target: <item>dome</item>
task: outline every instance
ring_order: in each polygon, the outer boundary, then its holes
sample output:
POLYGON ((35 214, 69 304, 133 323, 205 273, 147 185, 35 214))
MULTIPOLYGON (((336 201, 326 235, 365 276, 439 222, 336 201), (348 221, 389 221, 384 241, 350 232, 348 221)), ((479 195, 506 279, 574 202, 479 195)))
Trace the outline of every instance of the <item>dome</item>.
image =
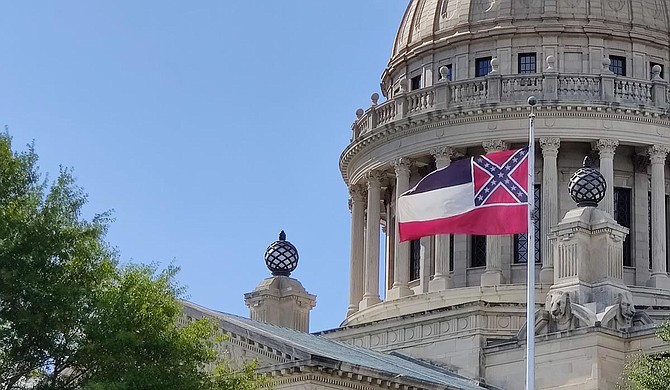
MULTIPOLYGON (((668 0, 411 0, 404 14, 395 39, 389 66, 383 77, 385 85, 390 88, 389 76, 397 70, 406 70, 402 65, 413 58, 432 53, 452 44, 466 43, 470 50, 500 49, 509 45, 512 50, 514 46, 507 43, 514 35, 523 34, 583 34, 596 33, 599 37, 617 36, 627 40, 631 37, 648 39, 649 41, 666 42, 668 34, 668 0), (491 44, 493 36, 499 36, 505 40, 491 44), (489 44, 484 45, 480 40, 488 40, 489 44)), ((560 46, 562 42, 553 41, 546 46, 560 46)), ((519 42, 519 46, 533 44, 530 42, 519 42)), ((468 49, 461 49, 460 54, 467 54, 468 49)))

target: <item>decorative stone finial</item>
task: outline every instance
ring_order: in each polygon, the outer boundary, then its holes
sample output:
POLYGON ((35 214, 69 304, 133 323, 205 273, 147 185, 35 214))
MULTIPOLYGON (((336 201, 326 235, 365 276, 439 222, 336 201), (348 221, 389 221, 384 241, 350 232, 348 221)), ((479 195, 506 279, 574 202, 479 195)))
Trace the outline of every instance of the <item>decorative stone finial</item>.
POLYGON ((371 96, 371 104, 372 106, 376 106, 378 103, 379 97, 380 97, 378 93, 373 93, 371 96))
POLYGON ((555 57, 552 55, 550 55, 546 57, 546 70, 547 72, 551 72, 555 71, 555 57))
POLYGON ((610 69, 611 60, 607 57, 604 57, 602 60, 602 72, 606 74, 608 74, 612 73, 610 69))
POLYGON ((294 245, 287 241, 285 232, 282 230, 279 235, 279 240, 272 243, 267 249, 264 257, 266 265, 271 272, 273 276, 288 276, 297 268, 299 256, 297 250, 294 245))
POLYGON ((447 66, 443 66, 439 68, 440 78, 440 80, 444 81, 445 80, 449 80, 450 72, 449 68, 447 66))
POLYGON ((355 113, 357 118, 359 119, 364 115, 365 111, 363 109, 359 108, 360 109, 357 109, 355 113))
POLYGON ((592 167, 591 157, 587 156, 584 159, 582 168, 578 169, 571 178, 568 185, 568 190, 572 198, 576 203, 578 207, 597 207, 598 203, 604 198, 607 186, 606 182, 602 174, 597 170, 592 167))
POLYGON ((498 74, 499 72, 499 61, 497 57, 493 57, 490 63, 491 65, 491 70, 489 74, 498 74))
POLYGON ((652 80, 661 80, 660 74, 662 70, 661 66, 657 64, 652 67, 652 80))
POLYGON ((403 93, 407 92, 408 88, 408 82, 406 78, 402 78, 398 83, 399 87, 399 93, 403 93))

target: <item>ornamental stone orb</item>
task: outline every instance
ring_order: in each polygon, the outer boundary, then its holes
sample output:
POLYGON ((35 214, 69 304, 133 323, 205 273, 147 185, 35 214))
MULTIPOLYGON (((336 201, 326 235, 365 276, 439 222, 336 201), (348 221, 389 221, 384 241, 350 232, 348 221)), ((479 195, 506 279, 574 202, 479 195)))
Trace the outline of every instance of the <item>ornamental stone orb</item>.
POLYGON ((607 186, 603 175, 597 170, 591 167, 591 161, 588 156, 584 158, 583 167, 576 171, 568 183, 568 189, 572 198, 576 203, 578 207, 597 207, 599 202, 604 198, 607 186))
POLYGON ((299 256, 297 250, 294 245, 287 241, 285 232, 281 231, 278 241, 273 242, 266 250, 264 257, 267 268, 271 271, 273 276, 288 276, 297 268, 299 256))

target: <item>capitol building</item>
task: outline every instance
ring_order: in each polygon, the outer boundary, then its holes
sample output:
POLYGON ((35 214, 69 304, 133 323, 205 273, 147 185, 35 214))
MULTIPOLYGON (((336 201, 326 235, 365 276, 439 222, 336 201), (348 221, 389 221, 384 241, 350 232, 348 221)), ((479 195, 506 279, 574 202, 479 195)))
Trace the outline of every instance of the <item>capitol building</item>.
POLYGON ((308 335, 309 312, 317 300, 289 273, 297 264, 297 250, 283 237, 269 248, 265 258, 274 276, 264 280, 254 292, 244 295, 252 319, 244 319, 185 303, 188 317, 218 317, 222 330, 232 336, 220 350, 238 360, 258 358, 261 370, 274 377, 277 389, 524 389, 526 327, 535 327, 536 389, 615 389, 626 361, 640 352, 661 353, 668 349, 655 335, 655 327, 670 316, 670 282, 668 264, 670 173, 665 159, 670 151, 670 92, 667 69, 670 64, 670 20, 667 0, 411 0, 401 21, 386 70, 381 75, 381 90, 372 94, 369 106, 356 110, 349 143, 340 156, 339 167, 350 194, 351 241, 349 305, 339 328, 308 335), (440 235, 400 243, 397 235, 396 204, 399 196, 429 173, 459 159, 527 146, 530 110, 535 114, 535 241, 529 243, 526 234, 499 236, 440 235), (594 205, 577 204, 567 189, 570 180, 585 180, 598 169, 606 184, 594 205), (526 324, 526 275, 528 254, 534 252, 536 324, 526 324), (593 168, 581 166, 585 156, 593 162, 593 168), (534 108, 527 104, 531 95, 538 99, 534 108))

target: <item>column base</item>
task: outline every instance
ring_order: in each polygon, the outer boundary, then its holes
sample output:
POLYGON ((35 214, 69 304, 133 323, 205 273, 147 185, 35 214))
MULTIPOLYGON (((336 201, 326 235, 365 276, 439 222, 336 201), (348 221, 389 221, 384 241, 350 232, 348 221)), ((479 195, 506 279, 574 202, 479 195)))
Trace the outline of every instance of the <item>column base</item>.
POLYGON ((381 302, 379 296, 365 295, 364 296, 362 300, 359 305, 359 310, 362 310, 377 304, 381 302))
POLYGON ((543 267, 540 272, 539 277, 539 283, 542 284, 547 284, 552 285, 554 282, 554 268, 552 267, 543 267))
POLYGON ((350 305, 348 308, 346 315, 346 319, 347 318, 359 311, 359 306, 357 305, 350 305))
POLYGON ((481 286, 495 286, 500 285, 504 283, 504 278, 501 271, 495 270, 497 271, 486 271, 481 277, 481 286))
POLYGON ((646 282, 646 286, 649 287, 653 287, 666 290, 670 290, 670 278, 668 278, 667 274, 654 274, 656 275, 652 275, 650 279, 646 282))
POLYGON ((407 285, 394 285, 391 290, 389 290, 387 294, 387 298, 388 300, 392 300, 399 299, 406 296, 414 295, 414 294, 413 290, 408 287, 407 285))
POLYGON ((454 283, 450 276, 442 275, 443 276, 438 276, 429 282, 429 292, 446 290, 454 287, 454 283))

